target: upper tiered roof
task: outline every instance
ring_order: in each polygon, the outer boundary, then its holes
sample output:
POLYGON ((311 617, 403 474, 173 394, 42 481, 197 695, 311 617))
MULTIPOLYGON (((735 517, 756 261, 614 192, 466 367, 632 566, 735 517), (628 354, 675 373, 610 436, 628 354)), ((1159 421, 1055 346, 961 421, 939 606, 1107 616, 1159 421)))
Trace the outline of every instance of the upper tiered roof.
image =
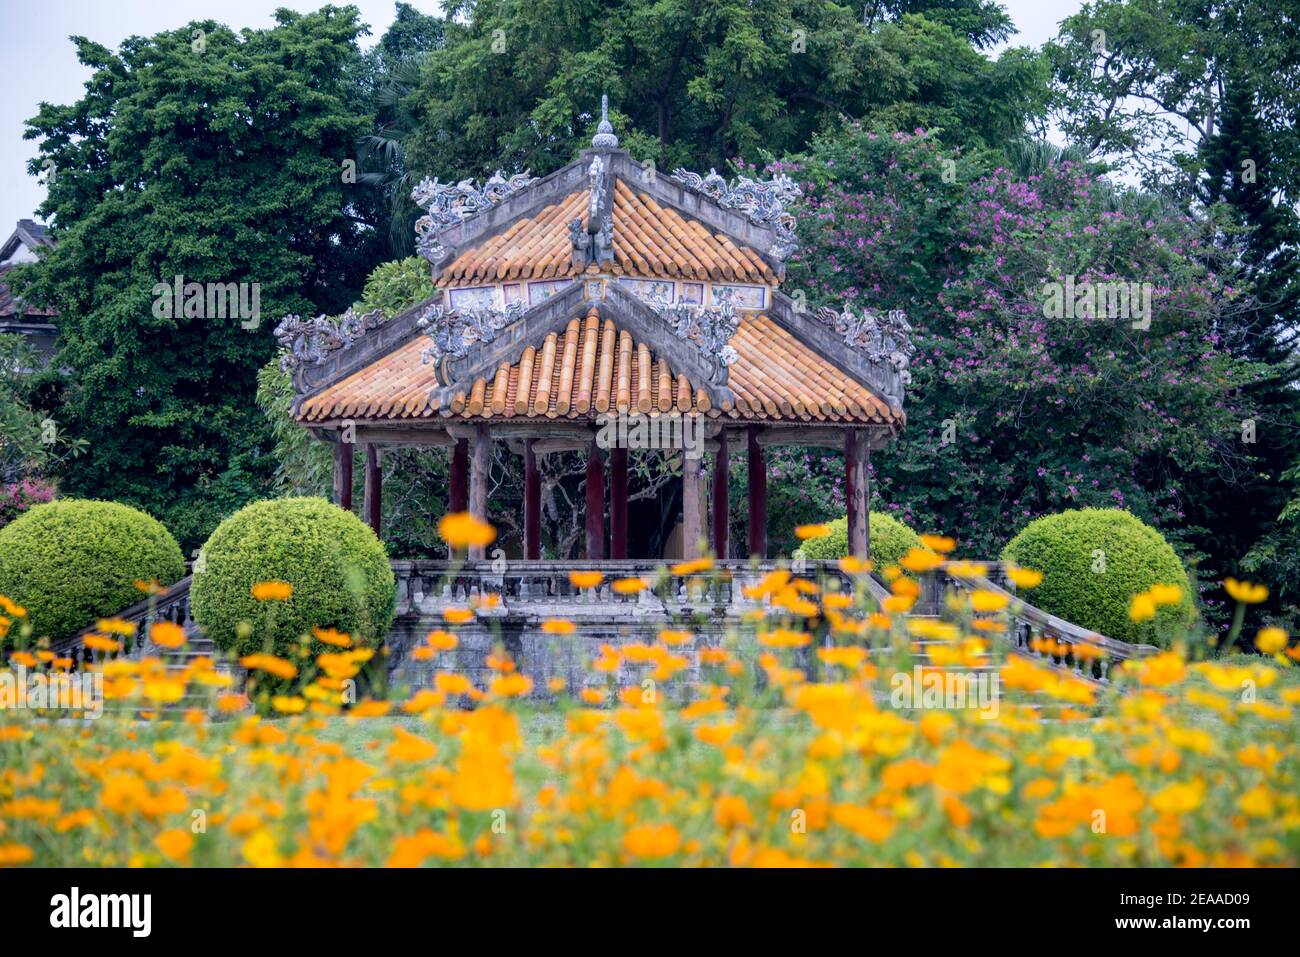
POLYGON ((844 423, 897 429, 903 424, 902 393, 911 349, 903 317, 808 309, 779 291, 786 258, 797 248, 789 204, 799 189, 783 176, 767 181, 657 171, 620 150, 606 114, 591 145, 576 161, 545 178, 498 173, 486 183, 422 181, 412 195, 427 211, 417 224, 417 245, 432 267, 437 292, 431 299, 390 320, 379 313, 307 320, 287 316, 277 329, 300 394, 294 410, 304 425, 322 426, 344 419, 427 421, 470 418, 581 419, 612 411, 655 414, 696 412, 737 421, 844 423))

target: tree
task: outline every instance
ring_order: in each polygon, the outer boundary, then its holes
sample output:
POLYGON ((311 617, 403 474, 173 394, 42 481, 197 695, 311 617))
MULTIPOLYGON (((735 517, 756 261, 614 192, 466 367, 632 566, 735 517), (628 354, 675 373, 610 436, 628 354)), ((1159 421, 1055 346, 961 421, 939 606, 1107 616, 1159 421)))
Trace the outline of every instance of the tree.
POLYGON ((602 93, 609 93, 621 142, 637 159, 653 161, 659 169, 723 167, 733 156, 773 157, 805 148, 814 133, 844 116, 879 120, 907 128, 942 125, 956 142, 1000 142, 1045 108, 1048 78, 1045 65, 1031 52, 1014 48, 991 61, 978 48, 1005 36, 1011 26, 995 5, 979 0, 880 3, 868 10, 865 24, 859 7, 809 0, 615 0, 541 0, 525 5, 493 0, 450 4, 444 46, 428 55, 419 87, 409 95, 422 120, 405 148, 410 168, 444 179, 483 175, 498 167, 544 175, 567 163, 589 141, 598 118, 594 111, 602 93))
POLYGON ((40 154, 28 165, 33 174, 51 159, 57 171, 41 213, 53 220, 57 246, 24 274, 27 295, 59 308, 60 363, 72 371, 60 420, 93 451, 66 466, 63 484, 73 494, 129 501, 161 517, 188 549, 195 547, 224 515, 261 493, 269 476, 265 430, 253 401, 257 370, 273 352, 272 318, 290 312, 341 311, 378 257, 380 242, 344 166, 371 122, 360 105, 357 9, 326 7, 307 15, 280 9, 272 29, 235 31, 211 21, 124 42, 117 53, 75 36, 79 60, 95 70, 80 101, 66 106, 43 104, 24 135, 40 141, 40 154), (239 284, 244 309, 234 318, 211 294, 185 300, 178 311, 160 283, 170 287, 180 275, 185 283, 239 284))

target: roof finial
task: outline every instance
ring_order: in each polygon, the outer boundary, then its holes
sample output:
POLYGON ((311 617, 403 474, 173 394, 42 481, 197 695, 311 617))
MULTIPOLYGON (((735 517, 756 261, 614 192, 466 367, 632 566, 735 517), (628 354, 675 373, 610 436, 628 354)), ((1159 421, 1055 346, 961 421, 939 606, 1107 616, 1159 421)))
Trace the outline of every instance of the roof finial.
POLYGON ((602 93, 602 117, 597 129, 597 134, 591 139, 592 147, 596 149, 614 149, 618 147, 619 142, 608 119, 608 96, 602 93))

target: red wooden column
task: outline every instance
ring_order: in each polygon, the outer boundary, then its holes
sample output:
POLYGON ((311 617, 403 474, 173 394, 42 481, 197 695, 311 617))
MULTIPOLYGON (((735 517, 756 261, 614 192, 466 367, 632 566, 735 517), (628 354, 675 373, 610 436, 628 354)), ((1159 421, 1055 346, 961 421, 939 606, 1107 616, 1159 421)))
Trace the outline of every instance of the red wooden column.
POLYGON ((381 531, 381 507, 382 477, 379 459, 379 450, 374 443, 365 443, 365 450, 364 510, 367 523, 378 537, 381 531))
POLYGON ((352 510, 352 496, 354 444, 344 442, 340 439, 334 446, 333 500, 335 504, 346 510, 352 510))
POLYGON ((450 468, 449 511, 453 513, 464 513, 468 507, 469 447, 468 439, 461 438, 456 441, 453 451, 450 468))
POLYGON ((541 541, 541 479, 534 449, 535 438, 526 438, 524 445, 525 483, 524 517, 525 531, 525 558, 531 560, 540 559, 541 541))
POLYGON ((767 480, 765 456, 758 442, 759 427, 750 425, 747 430, 749 519, 748 548, 749 554, 762 559, 766 557, 767 545, 767 480))
POLYGON ((848 506, 848 542, 850 555, 864 559, 869 557, 868 479, 866 470, 867 448, 865 437, 856 430, 849 429, 845 435, 846 495, 848 506))
POLYGON ((585 519, 586 543, 586 557, 595 561, 605 558, 605 529, 604 524, 605 502, 605 472, 604 461, 596 441, 594 439, 589 447, 586 471, 585 519))
POLYGON ((683 454, 683 529, 682 536, 683 558, 688 560, 700 557, 701 521, 701 457, 683 454))
MULTIPOLYGON (((477 424, 470 456, 470 482, 468 510, 476 517, 483 521, 487 521, 487 498, 491 451, 491 443, 489 430, 487 424, 477 424)), ((472 560, 481 560, 485 558, 485 546, 474 546, 469 549, 468 557, 472 560)))
POLYGON ((714 457, 714 467, 712 479, 712 544, 714 555, 721 560, 728 558, 729 532, 729 454, 727 433, 725 429, 718 435, 719 447, 714 457))
POLYGON ((627 535, 628 495, 628 449, 615 447, 610 450, 610 525, 611 541, 610 558, 615 559, 626 559, 628 555, 627 535))

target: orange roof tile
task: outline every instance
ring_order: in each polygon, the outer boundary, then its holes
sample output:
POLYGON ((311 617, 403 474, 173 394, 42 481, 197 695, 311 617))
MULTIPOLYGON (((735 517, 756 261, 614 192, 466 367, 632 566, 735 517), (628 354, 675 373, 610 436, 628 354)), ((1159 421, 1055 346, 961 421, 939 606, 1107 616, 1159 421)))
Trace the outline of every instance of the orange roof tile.
MULTIPOLYGON (((768 263, 754 250, 737 245, 722 233, 712 233, 705 227, 635 191, 621 180, 616 180, 613 210, 613 273, 620 275, 775 284, 778 279, 768 263)), ((587 224, 588 191, 580 190, 528 218, 520 220, 475 248, 464 252, 442 272, 439 286, 458 286, 528 279, 555 279, 575 276, 567 224, 576 218, 587 224)))
POLYGON ((471 383, 467 393, 456 396, 448 408, 436 409, 430 403, 430 392, 437 387, 434 366, 420 361, 426 344, 422 336, 411 340, 369 366, 302 402, 299 420, 314 423, 337 418, 388 419, 531 417, 585 419, 610 411, 664 413, 674 409, 745 421, 900 423, 903 418, 867 388, 827 362, 762 313, 744 315, 730 343, 740 356, 729 368, 728 384, 736 399, 728 408, 713 407, 705 392, 675 370, 646 343, 639 342, 593 307, 584 318, 573 318, 562 331, 550 334, 539 346, 527 346, 515 362, 503 363, 494 372, 471 383))

